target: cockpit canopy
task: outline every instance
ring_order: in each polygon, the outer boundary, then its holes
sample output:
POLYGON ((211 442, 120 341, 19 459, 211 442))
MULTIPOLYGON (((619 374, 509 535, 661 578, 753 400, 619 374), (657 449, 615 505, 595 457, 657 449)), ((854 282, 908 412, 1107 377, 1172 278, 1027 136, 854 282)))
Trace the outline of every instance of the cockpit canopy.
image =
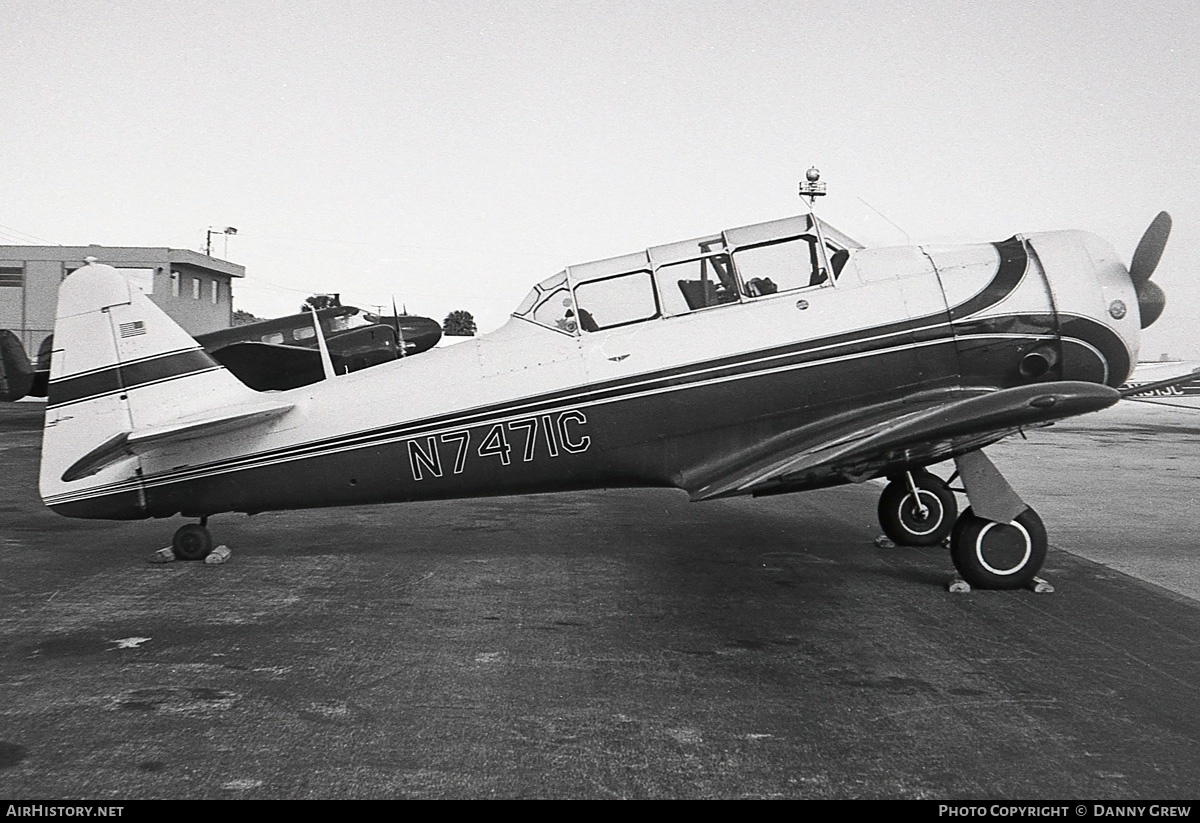
POLYGON ((653 247, 641 252, 573 266, 537 284, 512 314, 516 317, 570 335, 604 330, 664 317, 677 316, 724 305, 742 303, 774 294, 833 285, 853 250, 863 246, 811 215, 800 216, 728 230, 718 235, 653 247))

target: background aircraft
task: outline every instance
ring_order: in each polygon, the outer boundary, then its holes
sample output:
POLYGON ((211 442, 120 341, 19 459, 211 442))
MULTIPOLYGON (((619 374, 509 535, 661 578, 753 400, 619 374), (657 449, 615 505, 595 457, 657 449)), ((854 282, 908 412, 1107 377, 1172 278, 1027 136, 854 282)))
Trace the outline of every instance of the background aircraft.
MULTIPOLYGON (((261 391, 291 389, 325 378, 311 312, 232 327, 196 337, 197 342, 250 388, 261 391)), ((335 373, 342 374, 426 351, 436 345, 443 333, 440 325, 432 318, 398 313, 392 316, 370 314, 352 306, 339 306, 316 310, 335 373)), ((44 342, 35 364, 30 361, 18 337, 8 330, 0 330, 0 401, 14 401, 26 396, 46 397, 53 337, 44 342)))
MULTIPOLYGON (((18 400, 30 394, 34 388, 36 373, 34 365, 30 360, 18 336, 8 329, 0 329, 0 400, 7 401, 18 400)), ((37 396, 45 396, 45 379, 41 383, 42 394, 37 396)))
POLYGON ((1048 548, 1045 526, 984 455, 983 448, 1015 432, 1114 404, 1137 359, 1141 330, 1160 315, 1166 298, 1150 279, 1170 232, 1170 217, 1163 212, 1151 223, 1127 268, 1106 242, 1083 231, 1036 233, 983 244, 865 249, 810 214, 736 229, 568 268, 536 285, 502 328, 464 343, 285 391, 258 394, 244 385, 110 267, 91 264, 68 277, 61 290, 39 483, 45 504, 65 516, 99 518, 198 517, 177 531, 171 545, 179 558, 203 558, 212 548, 206 519, 213 514, 622 486, 679 487, 697 501, 735 495, 781 494, 887 476, 877 515, 885 532, 902 545, 934 545, 949 537, 953 564, 971 585, 1009 589, 1030 584, 1048 548), (961 515, 949 485, 926 468, 952 459, 970 505, 961 515))
MULTIPOLYGON (((221 330, 197 337, 197 342, 217 360, 248 386, 258 391, 292 389, 325 378, 312 311, 221 330)), ((442 338, 441 326, 430 318, 397 313, 391 317, 367 313, 355 307, 337 306, 315 310, 335 374, 344 374, 429 350, 442 338)))
POLYGON ((1200 409, 1200 361, 1168 360, 1139 362, 1128 380, 1121 388, 1122 394, 1132 400, 1200 409))

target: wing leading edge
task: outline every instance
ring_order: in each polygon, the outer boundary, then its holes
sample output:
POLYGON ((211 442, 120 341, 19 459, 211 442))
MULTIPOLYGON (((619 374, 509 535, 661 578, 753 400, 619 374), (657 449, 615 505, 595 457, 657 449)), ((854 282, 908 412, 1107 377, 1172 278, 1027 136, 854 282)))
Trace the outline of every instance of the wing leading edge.
POLYGON ((802 427, 746 449, 724 456, 720 461, 682 478, 682 485, 694 501, 748 494, 772 494, 869 479, 895 468, 933 463, 986 445, 1027 426, 1042 424, 1106 408, 1121 399, 1121 392, 1110 387, 1086 382, 1059 381, 993 391, 957 389, 919 394, 897 403, 868 407, 814 427, 802 427))

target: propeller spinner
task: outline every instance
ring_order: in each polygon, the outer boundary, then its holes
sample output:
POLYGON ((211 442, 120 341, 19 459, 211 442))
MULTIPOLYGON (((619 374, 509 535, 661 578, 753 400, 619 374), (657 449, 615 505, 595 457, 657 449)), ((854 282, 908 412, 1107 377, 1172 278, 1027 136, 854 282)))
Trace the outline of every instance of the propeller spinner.
POLYGON ((1143 235, 1134 253, 1129 269, 1129 273, 1137 294, 1142 328, 1146 328, 1158 319, 1165 307, 1165 294, 1161 288, 1149 280, 1160 260, 1172 227, 1172 219, 1166 211, 1162 211, 1154 219, 1143 235))

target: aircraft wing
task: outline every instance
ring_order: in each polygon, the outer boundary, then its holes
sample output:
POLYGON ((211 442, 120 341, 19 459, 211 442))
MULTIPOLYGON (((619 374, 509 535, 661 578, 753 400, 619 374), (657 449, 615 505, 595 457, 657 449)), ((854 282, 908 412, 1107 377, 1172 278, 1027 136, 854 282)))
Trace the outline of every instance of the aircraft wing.
POLYGON ((900 402, 860 409, 811 427, 802 427, 735 452, 682 478, 683 485, 694 501, 736 495, 781 493, 843 482, 866 480, 901 465, 926 465, 986 445, 1027 426, 1042 424, 1108 407, 1122 398, 1117 389, 1086 382, 1060 381, 996 390, 950 389, 919 394, 900 402))
POLYGON ((320 381, 325 377, 320 353, 316 348, 312 348, 256 342, 240 342, 209 352, 212 356, 247 386, 257 391, 284 390, 295 388, 320 381))

